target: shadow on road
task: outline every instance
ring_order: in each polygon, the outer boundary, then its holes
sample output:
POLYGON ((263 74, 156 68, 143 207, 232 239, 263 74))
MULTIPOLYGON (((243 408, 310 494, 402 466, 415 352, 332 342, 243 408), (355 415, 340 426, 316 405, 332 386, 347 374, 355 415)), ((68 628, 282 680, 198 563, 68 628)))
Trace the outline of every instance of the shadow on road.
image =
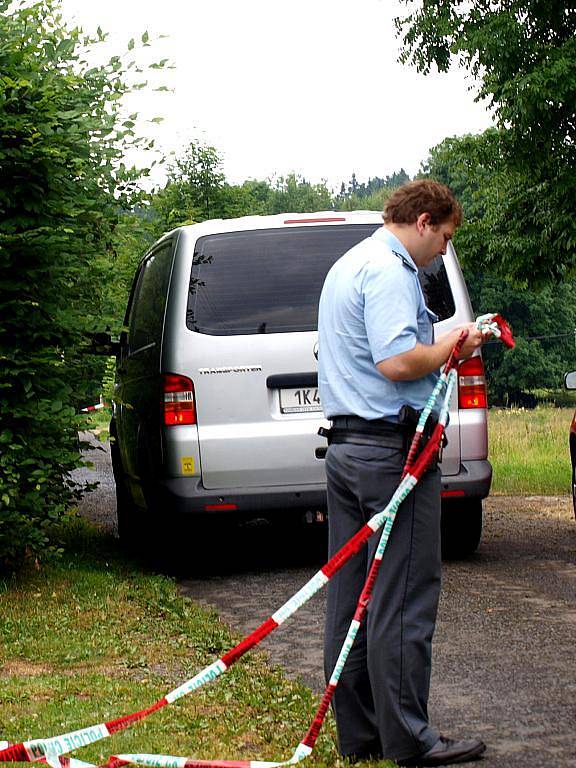
POLYGON ((144 565, 180 578, 184 577, 207 578, 262 571, 283 571, 287 569, 307 567, 321 567, 327 559, 327 528, 325 524, 274 524, 261 519, 242 524, 228 522, 202 529, 190 524, 171 539, 172 543, 138 557, 144 565))

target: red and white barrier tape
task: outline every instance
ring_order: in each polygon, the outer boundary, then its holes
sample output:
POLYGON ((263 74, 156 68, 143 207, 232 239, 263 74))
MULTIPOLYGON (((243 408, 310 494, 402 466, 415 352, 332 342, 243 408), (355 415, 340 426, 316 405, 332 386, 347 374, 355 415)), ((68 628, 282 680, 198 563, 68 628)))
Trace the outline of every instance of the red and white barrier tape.
MULTIPOLYGON (((255 761, 200 760, 164 755, 135 754, 111 756, 104 768, 119 768, 124 765, 132 764, 162 768, 274 768, 298 763, 312 752, 345 663, 371 596, 372 589, 398 508, 420 479, 438 452, 447 422, 449 402, 456 380, 455 368, 459 351, 467 335, 464 330, 443 370, 441 378, 433 394, 436 400, 442 387, 446 386, 446 393, 438 422, 430 438, 416 459, 415 455, 420 441, 422 429, 415 433, 401 482, 385 510, 375 515, 294 595, 260 626, 224 655, 149 707, 117 719, 46 739, 38 739, 11 745, 7 742, 0 742, 0 762, 46 762, 53 768, 96 768, 92 764, 62 756, 84 746, 94 743, 128 727, 220 676, 241 657, 290 617, 330 580, 335 573, 358 551, 375 532, 384 526, 377 550, 340 655, 309 730, 288 761, 277 762, 255 761)), ((430 400, 425 410, 427 418, 432 406, 430 400)))

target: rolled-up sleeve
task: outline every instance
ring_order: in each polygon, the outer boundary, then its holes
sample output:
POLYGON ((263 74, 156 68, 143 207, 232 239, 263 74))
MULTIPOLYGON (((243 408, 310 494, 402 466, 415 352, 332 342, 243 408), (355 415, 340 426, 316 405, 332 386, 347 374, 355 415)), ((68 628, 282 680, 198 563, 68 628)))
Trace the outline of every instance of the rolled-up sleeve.
POLYGON ((411 350, 415 347, 418 336, 418 297, 417 276, 398 259, 387 260, 383 263, 373 260, 365 271, 362 289, 364 304, 364 319, 371 355, 375 365, 384 360, 411 350))

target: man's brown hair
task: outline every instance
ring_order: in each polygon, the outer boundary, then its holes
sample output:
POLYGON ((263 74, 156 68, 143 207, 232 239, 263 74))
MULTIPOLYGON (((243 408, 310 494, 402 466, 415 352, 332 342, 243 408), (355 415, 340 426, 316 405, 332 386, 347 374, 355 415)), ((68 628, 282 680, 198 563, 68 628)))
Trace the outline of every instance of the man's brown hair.
POLYGON ((442 184, 434 181, 421 179, 409 182, 397 188, 385 202, 383 216, 385 223, 406 224, 414 223, 422 213, 430 213, 431 225, 437 225, 451 219, 456 227, 462 223, 462 207, 449 188, 442 184))

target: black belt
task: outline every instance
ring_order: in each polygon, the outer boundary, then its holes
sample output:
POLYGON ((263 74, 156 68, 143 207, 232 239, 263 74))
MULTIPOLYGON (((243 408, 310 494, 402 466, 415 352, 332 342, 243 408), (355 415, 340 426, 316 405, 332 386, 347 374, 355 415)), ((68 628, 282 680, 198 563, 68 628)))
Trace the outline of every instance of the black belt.
POLYGON ((335 429, 341 429, 370 434, 404 434, 411 430, 408 424, 381 419, 368 420, 354 415, 345 415, 343 416, 336 416, 331 419, 332 425, 335 429))
POLYGON ((414 429, 408 425, 383 419, 367 420, 357 416, 347 415, 333 417, 331 429, 320 427, 319 434, 327 439, 329 445, 335 443, 347 443, 359 445, 370 445, 397 449, 407 452, 414 429))
MULTIPOLYGON (((399 413, 399 422, 394 422, 384 419, 367 420, 354 415, 341 415, 331 418, 332 425, 330 429, 320 427, 318 434, 326 438, 329 445, 333 443, 349 443, 359 445, 370 445, 393 448, 408 452, 418 421, 420 413, 405 405, 399 413)), ((427 442, 437 422, 435 416, 431 414, 428 419, 423 436, 423 443, 427 442)), ((443 445, 446 443, 445 435, 443 445)))

